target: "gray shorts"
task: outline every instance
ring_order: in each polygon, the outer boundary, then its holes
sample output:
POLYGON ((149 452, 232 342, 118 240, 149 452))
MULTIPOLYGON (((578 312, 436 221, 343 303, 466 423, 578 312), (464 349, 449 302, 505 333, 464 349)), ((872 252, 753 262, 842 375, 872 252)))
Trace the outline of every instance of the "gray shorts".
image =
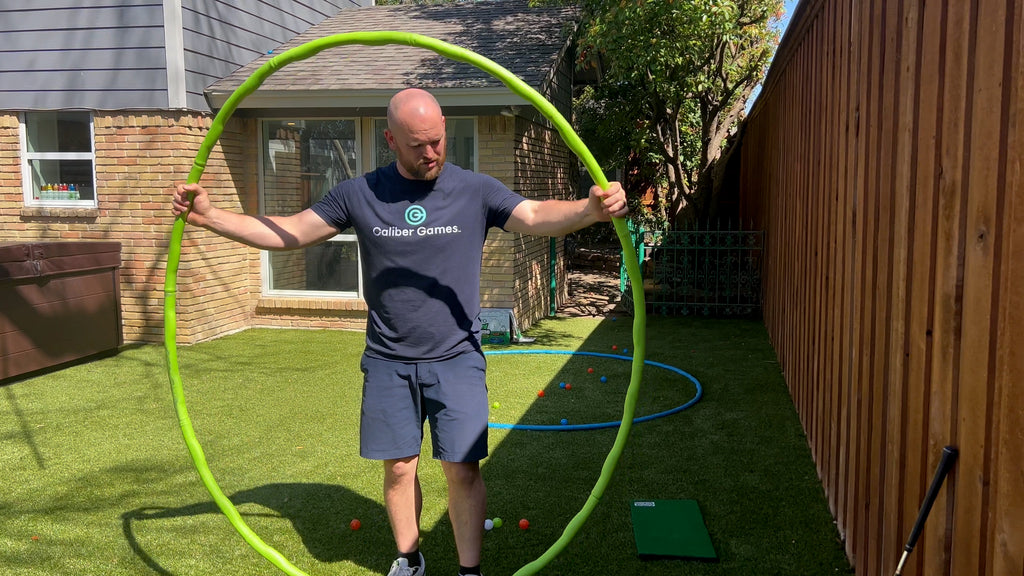
POLYGON ((482 353, 473 351, 445 360, 433 362, 398 362, 363 355, 361 365, 364 376, 360 429, 360 452, 362 457, 377 460, 398 459, 420 454, 423 438, 423 422, 430 420, 433 458, 453 462, 477 462, 487 456, 487 430, 488 406, 485 374, 486 362, 482 353))

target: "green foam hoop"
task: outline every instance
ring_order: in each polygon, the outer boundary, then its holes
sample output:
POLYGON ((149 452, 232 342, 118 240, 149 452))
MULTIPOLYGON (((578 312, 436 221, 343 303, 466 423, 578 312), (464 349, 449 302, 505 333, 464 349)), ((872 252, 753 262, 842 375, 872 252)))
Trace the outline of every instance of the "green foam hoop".
MULTIPOLYGON (((212 149, 223 131, 225 124, 243 99, 252 93, 273 73, 288 64, 311 57, 328 48, 356 44, 372 46, 398 44, 427 49, 450 59, 471 64, 500 80, 513 92, 528 101, 554 125, 567 145, 582 161, 596 184, 607 190, 608 182, 593 156, 566 120, 549 101, 522 80, 495 62, 469 50, 423 35, 394 31, 339 33, 311 41, 273 57, 252 73, 248 79, 232 93, 215 117, 198 151, 187 180, 191 184, 200 180, 212 149)), ((186 445, 201 479, 217 505, 244 540, 255 550, 285 573, 294 576, 307 576, 251 530, 213 477, 188 415, 177 356, 175 297, 185 219, 182 215, 174 223, 169 247, 164 292, 164 324, 166 357, 174 404, 186 445)), ((560 553, 577 533, 598 503, 606 488, 616 467, 632 425, 644 365, 646 316, 643 288, 639 265, 624 218, 613 218, 612 222, 623 249, 623 256, 634 299, 633 341, 634 352, 630 382, 623 408, 622 423, 596 482, 585 504, 567 525, 559 539, 543 554, 517 571, 513 576, 526 576, 536 573, 560 553)))

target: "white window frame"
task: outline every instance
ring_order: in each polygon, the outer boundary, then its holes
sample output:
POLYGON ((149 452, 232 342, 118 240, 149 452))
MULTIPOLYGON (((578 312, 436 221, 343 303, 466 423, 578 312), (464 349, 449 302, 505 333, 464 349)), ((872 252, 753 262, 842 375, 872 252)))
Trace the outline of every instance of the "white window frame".
POLYGON ((25 206, 34 207, 53 207, 94 208, 98 207, 99 190, 96 185, 96 164, 94 114, 89 110, 90 152, 28 152, 26 121, 26 112, 19 113, 19 141, 21 158, 23 199, 25 206), (92 180, 93 200, 50 200, 36 199, 33 194, 33 186, 31 168, 31 160, 89 160, 92 165, 92 180))
MULTIPOLYGON (((350 232, 337 234, 324 242, 355 242, 357 249, 357 281, 358 291, 343 291, 289 290, 272 289, 272 269, 270 265, 270 251, 260 250, 261 290, 264 295, 271 297, 305 298, 312 299, 362 299, 364 288, 363 274, 361 262, 361 251, 359 247, 356 234, 350 232)), ((259 213, 264 216, 265 202, 265 178, 263 144, 266 139, 265 122, 299 120, 299 118, 283 117, 262 117, 258 119, 259 133, 258 172, 258 195, 259 213)), ((359 161, 357 165, 363 164, 362 128, 361 117, 319 117, 317 118, 301 118, 301 120, 352 120, 355 124, 356 153, 359 161)))

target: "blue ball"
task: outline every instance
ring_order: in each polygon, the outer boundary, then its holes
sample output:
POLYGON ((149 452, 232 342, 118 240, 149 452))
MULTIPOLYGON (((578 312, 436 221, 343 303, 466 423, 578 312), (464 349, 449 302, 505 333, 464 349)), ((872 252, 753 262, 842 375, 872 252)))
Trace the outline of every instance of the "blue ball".
POLYGON ((566 385, 565 382, 562 382, 558 385, 561 386, 559 387, 564 389, 566 385))
POLYGON ((561 424, 564 425, 568 425, 568 420, 563 418, 562 420, 561 418, 561 424))
POLYGON ((607 381, 607 377, 603 376, 600 379, 600 380, 602 383, 606 383, 607 381))

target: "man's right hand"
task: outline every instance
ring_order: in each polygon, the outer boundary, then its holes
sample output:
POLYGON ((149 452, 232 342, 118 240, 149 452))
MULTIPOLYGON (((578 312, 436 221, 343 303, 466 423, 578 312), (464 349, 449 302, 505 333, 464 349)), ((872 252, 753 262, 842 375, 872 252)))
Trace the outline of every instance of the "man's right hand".
POLYGON ((202 226, 206 216, 212 211, 213 207, 209 200, 209 193, 198 184, 182 184, 177 186, 171 201, 173 214, 177 217, 187 212, 186 221, 192 225, 202 226), (189 199, 190 195, 194 195, 191 201, 189 199))

